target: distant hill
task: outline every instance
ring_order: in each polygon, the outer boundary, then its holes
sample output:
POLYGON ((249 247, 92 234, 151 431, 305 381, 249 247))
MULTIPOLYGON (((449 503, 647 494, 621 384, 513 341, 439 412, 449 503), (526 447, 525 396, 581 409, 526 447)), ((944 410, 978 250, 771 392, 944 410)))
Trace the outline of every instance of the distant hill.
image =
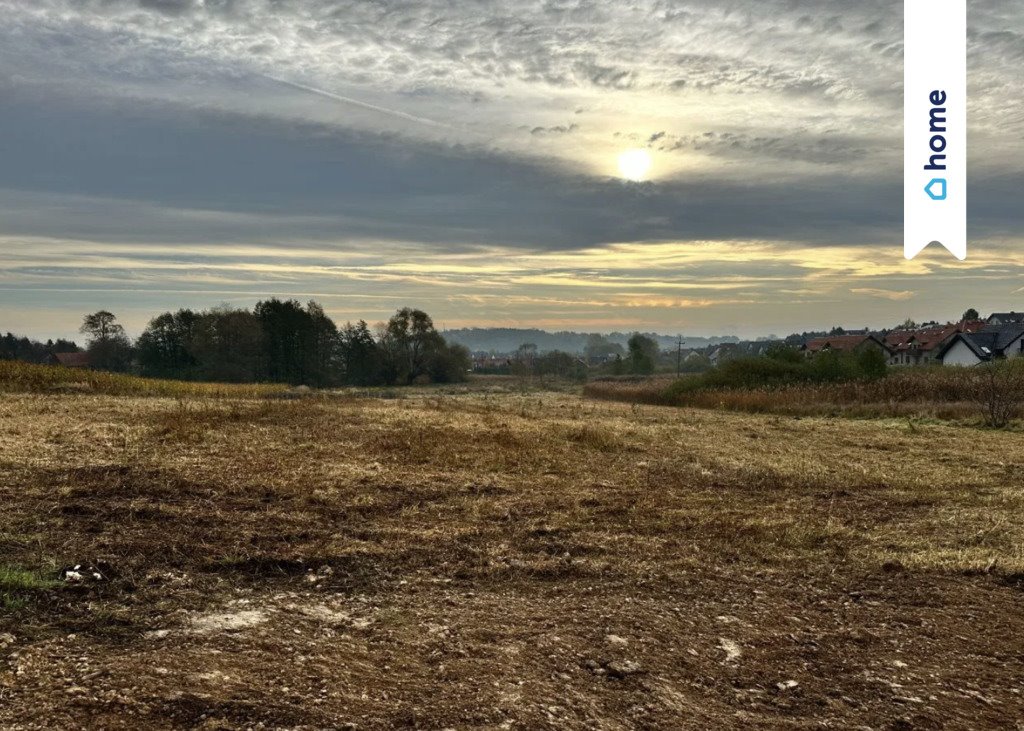
MULTIPOLYGON (((573 353, 583 353, 591 334, 570 331, 552 332, 536 329, 494 328, 464 328, 444 331, 443 335, 447 340, 464 345, 472 351, 511 353, 525 343, 534 343, 541 352, 557 350, 573 353)), ((691 337, 683 335, 684 347, 697 348, 725 342, 739 342, 736 336, 691 337)), ((677 336, 643 333, 658 342, 663 349, 676 348, 677 336)), ((631 334, 616 332, 608 334, 601 333, 607 340, 625 346, 631 334)))

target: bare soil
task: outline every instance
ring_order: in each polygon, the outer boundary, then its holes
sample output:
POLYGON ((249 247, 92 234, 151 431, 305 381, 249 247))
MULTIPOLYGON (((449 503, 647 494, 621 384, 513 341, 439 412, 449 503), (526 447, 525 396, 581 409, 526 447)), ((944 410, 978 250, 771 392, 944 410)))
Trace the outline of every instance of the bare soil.
POLYGON ((387 399, 346 397, 282 401, 114 397, 93 395, 3 396, 0 402, 0 566, 32 574, 39 584, 0 587, 0 727, 11 729, 696 729, 717 728, 1024 729, 1024 434, 904 420, 851 420, 738 414, 584 401, 570 393, 438 393, 425 390, 387 399), (88 568, 78 582, 61 578, 75 564, 88 568))

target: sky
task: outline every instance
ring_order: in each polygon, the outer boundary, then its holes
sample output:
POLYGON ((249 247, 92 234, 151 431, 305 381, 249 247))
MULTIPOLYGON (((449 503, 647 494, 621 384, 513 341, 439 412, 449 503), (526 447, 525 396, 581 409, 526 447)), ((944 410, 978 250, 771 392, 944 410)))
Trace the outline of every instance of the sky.
POLYGON ((41 338, 73 335, 84 312, 110 308, 135 335, 159 312, 180 307, 249 306, 268 296, 317 299, 336 320, 382 321, 399 306, 420 306, 445 328, 487 326, 754 336, 824 328, 892 325, 906 318, 954 320, 965 310, 1024 310, 1024 103, 1019 87, 1024 51, 1024 0, 969 2, 969 256, 963 263, 936 246, 909 262, 902 255, 902 3, 894 0, 418 0, 0 0, 0 328, 41 338), (652 165, 643 181, 623 179, 617 159, 630 149, 646 149, 652 165))

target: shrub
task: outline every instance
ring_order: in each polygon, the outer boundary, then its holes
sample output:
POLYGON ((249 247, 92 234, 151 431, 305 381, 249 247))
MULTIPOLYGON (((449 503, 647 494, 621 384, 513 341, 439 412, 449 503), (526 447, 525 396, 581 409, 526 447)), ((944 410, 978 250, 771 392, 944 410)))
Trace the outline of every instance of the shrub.
POLYGON ((879 379, 885 377, 888 369, 886 356, 879 350, 872 348, 865 348, 856 355, 857 366, 862 377, 871 380, 879 379))
POLYGON ((786 349, 777 349, 765 357, 740 358, 728 361, 698 377, 681 380, 671 386, 667 395, 669 400, 680 395, 708 389, 774 389, 804 384, 876 380, 885 376, 887 366, 883 354, 868 350, 853 354, 843 354, 835 352, 824 352, 811 359, 793 357, 794 350, 786 349))
MULTIPOLYGON (((663 378, 595 381, 584 388, 587 397, 638 403, 806 415, 843 414, 856 417, 921 416, 944 419, 970 418, 981 412, 986 424, 997 427, 1004 426, 1021 413, 1024 402, 1024 359, 976 368, 931 367, 894 369, 881 378, 871 377, 872 364, 860 363, 859 377, 848 380, 817 382, 800 368, 788 370, 782 365, 762 362, 757 365, 722 367, 706 374, 670 381, 663 378)), ((846 367, 833 361, 812 372, 815 377, 842 375, 846 367)))
POLYGON ((971 393, 981 410, 986 427, 1005 428, 1019 412, 1021 403, 1024 402, 1024 363, 1014 360, 985 364, 973 369, 973 375, 971 393))

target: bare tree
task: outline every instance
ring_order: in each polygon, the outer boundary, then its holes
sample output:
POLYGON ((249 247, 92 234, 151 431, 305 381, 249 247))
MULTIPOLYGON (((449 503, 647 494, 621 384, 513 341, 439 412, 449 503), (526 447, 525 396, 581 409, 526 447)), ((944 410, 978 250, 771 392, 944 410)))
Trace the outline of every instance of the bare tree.
POLYGON ((108 311, 103 310, 84 316, 80 332, 89 336, 88 349, 91 367, 113 371, 125 371, 130 368, 133 356, 131 342, 126 335, 123 327, 118 323, 114 314, 108 311))
POLYGON ((116 320, 116 316, 108 311, 102 310, 85 316, 79 332, 89 335, 92 342, 98 341, 105 342, 124 333, 124 329, 116 320))
POLYGON ((985 425, 994 428, 1004 428, 1017 416, 1024 401, 1024 363, 1015 360, 1003 361, 984 364, 975 369, 973 396, 982 412, 985 425))

